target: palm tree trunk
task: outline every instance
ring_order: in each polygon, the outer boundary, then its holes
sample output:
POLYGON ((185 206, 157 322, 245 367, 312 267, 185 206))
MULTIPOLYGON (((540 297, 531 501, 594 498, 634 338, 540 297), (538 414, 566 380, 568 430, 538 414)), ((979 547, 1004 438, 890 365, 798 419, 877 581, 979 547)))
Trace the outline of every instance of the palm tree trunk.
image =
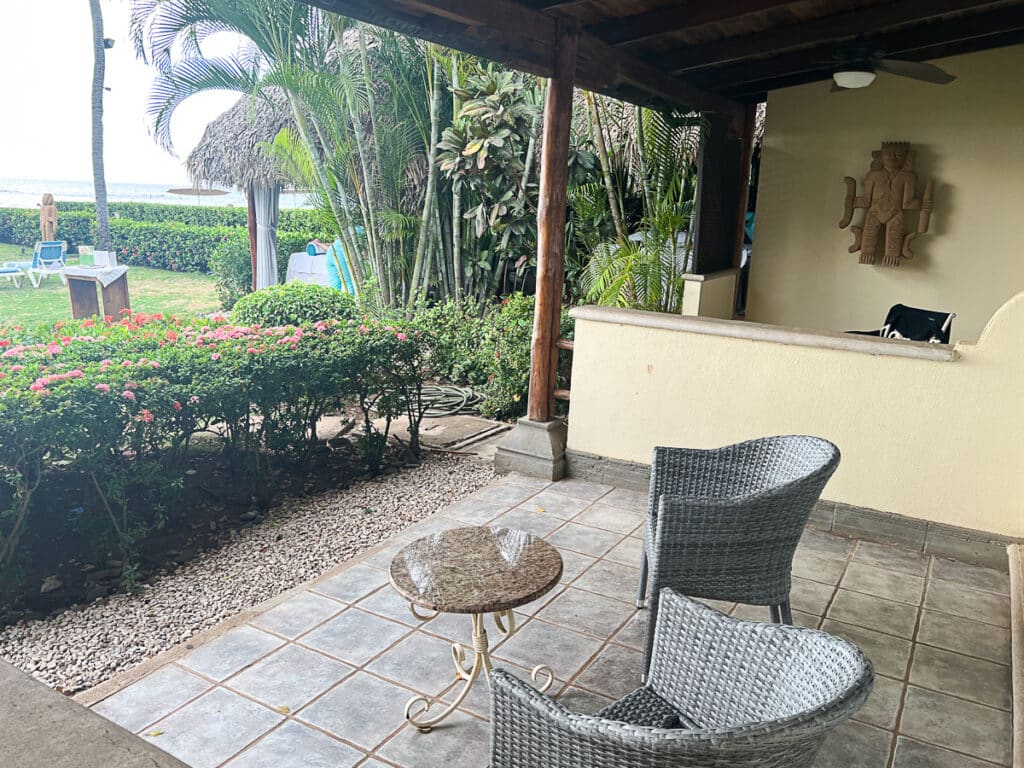
POLYGON ((646 158, 645 132, 643 124, 643 107, 636 105, 635 112, 637 139, 637 150, 639 162, 639 169, 640 173, 645 205, 647 213, 653 213, 653 201, 648 174, 646 158))
POLYGON ((595 142, 601 168, 603 180, 608 198, 610 211, 617 236, 621 240, 626 240, 626 235, 611 175, 611 171, 603 129, 595 97, 589 92, 585 92, 585 98, 588 104, 595 142))
MULTIPOLYGON (((358 36, 363 82, 370 92, 368 103, 368 109, 372 134, 372 145, 376 172, 380 173, 382 166, 380 142, 373 89, 373 80, 369 66, 364 31, 361 25, 358 31, 358 36)), ((380 242, 377 238, 377 256, 380 267, 383 271, 381 278, 385 299, 390 306, 394 304, 396 288, 394 284, 392 260, 388 254, 384 253, 380 242)), ((378 238, 378 234, 375 230, 374 237, 378 238)))
POLYGON ((94 52, 94 64, 92 88, 92 159, 96 205, 97 229, 97 250, 108 251, 112 249, 103 153, 103 99, 105 72, 105 46, 102 13, 99 0, 89 0, 92 21, 94 52))
POLYGON ((428 150, 428 174, 418 243, 414 262, 412 290, 410 294, 411 300, 426 293, 428 268, 424 262, 431 228, 431 212, 434 204, 437 169, 436 156, 440 130, 440 65, 437 59, 433 57, 432 75, 429 82, 430 90, 430 138, 428 150))

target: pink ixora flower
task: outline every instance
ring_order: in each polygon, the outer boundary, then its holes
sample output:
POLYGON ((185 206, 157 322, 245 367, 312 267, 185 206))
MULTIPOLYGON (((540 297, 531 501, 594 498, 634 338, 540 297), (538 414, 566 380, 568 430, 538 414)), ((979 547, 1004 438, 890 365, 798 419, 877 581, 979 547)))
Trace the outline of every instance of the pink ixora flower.
POLYGON ((95 386, 95 389, 104 393, 109 392, 111 388, 108 384, 104 383, 100 383, 95 386))
POLYGON ((130 360, 124 360, 121 365, 124 367, 131 367, 134 363, 130 360))
POLYGON ((247 348, 247 353, 250 354, 256 354, 257 352, 256 348, 251 346, 247 348))
POLYGON ((19 372, 23 370, 25 366, 21 365, 12 365, 9 369, 13 372, 19 372))
POLYGON ((133 381, 129 381, 124 384, 125 388, 129 390, 133 390, 137 388, 137 383, 133 381))
POLYGON ((122 392, 122 397, 127 400, 134 402, 136 398, 135 394, 130 390, 126 390, 122 392))
POLYGON ((191 395, 189 399, 189 403, 192 404, 197 404, 200 400, 198 396, 194 395, 191 395))
POLYGON ((403 341, 407 339, 407 335, 406 334, 401 332, 397 332, 395 335, 396 337, 399 341, 403 341))
POLYGON ((139 413, 135 418, 138 421, 149 423, 154 420, 154 415, 147 409, 142 409, 139 413))
POLYGON ((172 406, 175 411, 180 411, 182 410, 182 406, 180 402, 176 400, 174 400, 172 406))
POLYGON ((215 352, 211 354, 211 360, 216 361, 220 359, 221 357, 220 353, 215 352))
POLYGON ((69 378, 80 378, 84 376, 84 374, 82 370, 76 368, 68 372, 69 378))

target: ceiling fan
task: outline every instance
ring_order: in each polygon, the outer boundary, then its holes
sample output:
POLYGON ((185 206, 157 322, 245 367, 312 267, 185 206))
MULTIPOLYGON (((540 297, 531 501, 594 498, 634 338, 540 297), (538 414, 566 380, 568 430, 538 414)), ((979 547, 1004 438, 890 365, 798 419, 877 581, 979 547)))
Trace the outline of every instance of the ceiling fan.
POLYGON ((832 92, 863 88, 871 84, 879 71, 893 75, 930 83, 942 85, 952 82, 957 77, 946 72, 934 64, 891 58, 884 58, 881 51, 860 46, 842 48, 837 53, 831 63, 834 67, 832 92))

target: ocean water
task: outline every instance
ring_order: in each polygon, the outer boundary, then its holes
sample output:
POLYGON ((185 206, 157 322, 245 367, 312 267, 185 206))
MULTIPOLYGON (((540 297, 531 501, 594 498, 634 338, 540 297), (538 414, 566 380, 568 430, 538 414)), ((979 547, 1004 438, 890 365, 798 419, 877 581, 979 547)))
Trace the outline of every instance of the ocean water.
MULTIPOLYGON (((92 181, 0 178, 0 207, 36 208, 45 192, 53 194, 59 209, 61 201, 86 202, 95 200, 92 181)), ((170 193, 169 189, 189 186, 181 183, 160 184, 108 182, 107 188, 109 202, 136 202, 187 205, 218 206, 246 206, 245 195, 233 190, 224 195, 208 196, 184 195, 170 193)), ((307 208, 305 193, 281 193, 281 208, 307 208)))

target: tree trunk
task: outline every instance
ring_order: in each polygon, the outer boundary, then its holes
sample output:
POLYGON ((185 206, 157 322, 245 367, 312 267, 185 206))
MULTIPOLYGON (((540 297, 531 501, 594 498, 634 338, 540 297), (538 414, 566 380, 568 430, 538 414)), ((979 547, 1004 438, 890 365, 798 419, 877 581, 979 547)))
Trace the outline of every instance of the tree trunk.
POLYGON ((106 251, 112 250, 103 154, 103 101, 105 70, 105 48, 102 12, 99 0, 89 0, 92 21, 94 52, 94 62, 91 105, 92 109, 92 157, 97 225, 97 250, 106 251))
MULTIPOLYGON (((454 278, 453 280, 454 298, 457 304, 461 301, 463 286, 462 252, 461 247, 462 192, 460 180, 456 177, 452 184, 452 254, 454 278)), ((453 51, 451 81, 453 90, 460 87, 458 70, 459 56, 453 51)), ((461 100, 458 95, 453 93, 453 123, 458 117, 461 107, 461 100)))
POLYGON ((437 171, 436 156, 440 130, 440 66, 438 60, 434 58, 430 83, 430 140, 428 150, 428 174, 418 244, 414 262, 412 290, 410 296, 411 301, 426 293, 429 269, 425 257, 431 229, 431 214, 434 203, 437 171))
POLYGON ((255 199, 253 186, 251 183, 247 189, 247 225, 250 248, 252 278, 251 281, 251 290, 255 292, 257 289, 257 232, 255 199))
POLYGON ((626 240, 626 235, 611 174, 611 169, 596 99, 593 94, 586 92, 585 96, 589 109, 594 134, 594 138, 610 209, 617 236, 621 240, 626 240))

